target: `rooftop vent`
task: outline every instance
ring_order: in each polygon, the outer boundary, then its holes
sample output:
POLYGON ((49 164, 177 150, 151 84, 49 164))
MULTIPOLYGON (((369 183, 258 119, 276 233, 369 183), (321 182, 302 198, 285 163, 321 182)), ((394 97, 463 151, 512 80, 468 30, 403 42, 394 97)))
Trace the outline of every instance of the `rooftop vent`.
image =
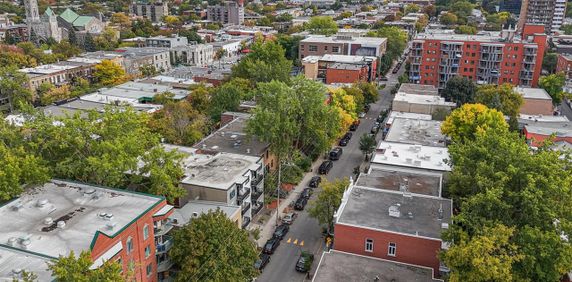
POLYGON ((438 211, 438 219, 441 220, 443 219, 443 211, 444 213, 443 208, 441 203, 438 211))
POLYGON ((93 188, 88 188, 84 190, 83 193, 84 196, 90 196, 94 194, 96 190, 93 188))
POLYGON ((246 151, 247 154, 250 154, 251 150, 250 148, 247 148, 246 151))
POLYGON ((400 213, 400 204, 396 204, 391 206, 390 206, 388 210, 389 214, 390 217, 399 218, 401 214, 400 213))
POLYGON ((109 214, 106 214, 104 219, 107 220, 112 220, 114 217, 115 216, 111 213, 107 213, 109 214))
POLYGON ((41 208, 46 206, 48 204, 48 200, 46 199, 41 199, 37 201, 36 206, 41 208))
POLYGON ((449 225, 448 223, 441 223, 441 228, 444 229, 448 229, 449 225))
POLYGON ((415 166, 420 166, 421 165, 421 161, 419 160, 415 160, 414 163, 415 166))
POLYGON ((405 159, 406 161, 406 163, 411 164, 412 162, 412 158, 409 158, 409 157, 405 159))
POLYGON ((413 217, 414 217, 412 212, 408 212, 407 215, 407 216, 409 219, 413 219, 413 217))
POLYGON ((63 229, 66 225, 65 221, 58 221, 57 224, 57 228, 63 229))
POLYGON ((20 202, 18 202, 11 207, 13 211, 19 211, 22 207, 23 209, 23 204, 20 202))
POLYGON ((113 230, 117 224, 118 223, 113 222, 109 222, 106 224, 106 228, 109 230, 113 230))
POLYGON ((17 241, 17 238, 15 237, 11 237, 8 239, 8 243, 6 243, 10 246, 15 246, 17 241))
POLYGON ((199 216, 197 212, 193 212, 192 215, 193 218, 197 218, 199 216))
POLYGON ((43 222, 45 225, 49 225, 53 224, 53 219, 50 217, 46 217, 43 222))

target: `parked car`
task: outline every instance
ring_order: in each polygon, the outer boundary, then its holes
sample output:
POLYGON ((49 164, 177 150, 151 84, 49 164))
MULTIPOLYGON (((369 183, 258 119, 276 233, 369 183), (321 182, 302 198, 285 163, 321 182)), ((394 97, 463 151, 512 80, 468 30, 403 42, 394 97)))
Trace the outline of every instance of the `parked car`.
POLYGON ((313 188, 317 188, 321 182, 321 177, 319 176, 315 176, 313 177, 312 177, 309 183, 309 187, 313 188))
POLYGON ((381 76, 379 80, 382 81, 388 81, 388 78, 384 76, 382 78, 381 76))
POLYGON ((349 128, 350 131, 356 131, 359 125, 360 124, 355 122, 351 124, 349 128))
POLYGON ((339 160, 343 152, 343 149, 341 147, 337 147, 333 149, 329 152, 329 159, 332 160, 339 160))
POLYGON ((296 265, 295 269, 300 272, 309 272, 311 269, 312 264, 314 260, 314 255, 307 252, 302 252, 296 264, 296 265))
POLYGON ((333 162, 328 160, 329 161, 325 161, 320 165, 319 170, 319 174, 324 174, 322 175, 328 174, 331 169, 333 166, 333 162))
POLYGON ((281 224, 283 225, 278 226, 275 230, 273 234, 273 238, 276 238, 280 240, 284 238, 284 236, 288 233, 289 229, 289 226, 285 224, 281 224))
POLYGON ((377 125, 373 125, 375 126, 372 126, 370 133, 372 134, 376 134, 379 130, 379 126, 377 125))
POLYGON ((368 113, 370 109, 370 105, 368 104, 364 106, 364 113, 368 113))
POLYGON ((272 238, 267 241, 263 249, 263 253, 268 254, 273 254, 276 249, 280 244, 280 239, 276 238, 272 238))
POLYGON ((352 138, 353 134, 350 132, 348 132, 341 138, 350 140, 352 138))
POLYGON ((293 222, 297 216, 297 214, 292 212, 287 214, 283 217, 282 222, 283 224, 287 224, 289 225, 293 223, 293 222))
POLYGON ((343 138, 341 139, 340 140, 338 144, 340 146, 347 146, 350 140, 348 139, 343 138))
POLYGON ((358 115, 359 118, 364 118, 366 115, 366 113, 362 112, 361 111, 358 115))
POLYGON ((261 253, 258 259, 255 263, 254 267, 261 272, 262 272, 263 268, 270 262, 270 255, 266 254, 263 253, 262 255, 261 253))
POLYGON ((304 210, 305 207, 307 203, 308 199, 304 197, 300 196, 296 201, 294 207, 294 209, 299 210, 304 210))
POLYGON ((300 196, 301 197, 305 197, 303 198, 309 199, 312 194, 313 194, 313 190, 310 188, 305 188, 302 192, 300 196))

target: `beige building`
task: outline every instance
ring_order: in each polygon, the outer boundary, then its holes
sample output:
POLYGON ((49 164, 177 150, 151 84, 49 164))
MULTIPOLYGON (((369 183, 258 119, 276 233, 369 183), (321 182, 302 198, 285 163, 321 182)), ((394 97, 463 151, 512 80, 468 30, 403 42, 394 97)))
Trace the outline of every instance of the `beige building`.
POLYGON ((526 115, 553 115, 554 111, 554 107, 550 96, 544 89, 540 88, 527 88, 515 87, 514 90, 523 96, 523 104, 520 109, 520 113, 526 115))
POLYGON ((29 80, 28 85, 29 89, 34 93, 41 84, 48 83, 57 86, 68 84, 76 77, 88 78, 94 70, 94 68, 97 63, 92 62, 72 61, 63 61, 58 63, 38 66, 37 67, 20 69, 19 71, 26 74, 29 80))
POLYGON ((392 108, 393 111, 397 111, 414 113, 427 114, 432 114, 439 110, 451 111, 457 105, 452 102, 446 102, 445 99, 438 96, 398 93, 395 97, 393 101, 392 108))
POLYGON ((300 60, 308 56, 338 55, 370 56, 379 57, 383 56, 385 54, 387 46, 387 38, 363 37, 355 37, 343 35, 330 36, 330 37, 313 35, 300 41, 299 46, 299 52, 300 60))
POLYGON ((262 158, 251 156, 213 151, 208 148, 202 149, 164 144, 166 150, 175 150, 184 155, 183 163, 185 174, 179 185, 187 190, 187 195, 183 198, 177 200, 177 206, 183 206, 190 201, 207 201, 240 207, 242 219, 242 228, 247 227, 253 216, 260 212, 264 204, 263 192, 264 188, 264 168, 262 158))

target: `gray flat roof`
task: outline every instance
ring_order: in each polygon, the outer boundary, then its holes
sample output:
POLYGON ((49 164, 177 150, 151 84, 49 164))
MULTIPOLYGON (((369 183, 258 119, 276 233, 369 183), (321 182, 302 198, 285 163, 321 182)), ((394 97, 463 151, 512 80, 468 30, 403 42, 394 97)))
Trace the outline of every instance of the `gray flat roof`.
POLYGON ((37 275, 38 281, 52 281, 54 280, 47 266, 51 259, 5 246, 0 245, 0 281, 13 281, 14 278, 22 278, 17 275, 18 270, 22 271, 31 272, 37 275))
POLYGON ((3 230, 0 234, 0 242, 4 244, 12 242, 13 247, 52 257, 68 255, 71 250, 77 254, 84 250, 89 250, 93 238, 98 231, 111 237, 149 209, 163 201, 161 197, 99 187, 85 184, 56 180, 51 180, 43 185, 29 189, 25 192, 19 198, 0 207, 0 217, 8 220, 3 220, 3 230), (57 222, 64 221, 66 225, 62 228, 57 227, 57 222), (100 215, 105 214, 112 214, 111 218, 104 219, 100 215))
POLYGON ((394 118, 390 128, 385 138, 386 141, 418 145, 423 145, 439 147, 445 147, 445 137, 441 132, 440 127, 442 122, 433 120, 410 119, 406 118, 394 118))
POLYGON ((433 278, 433 269, 425 267, 411 265, 372 257, 369 257, 333 250, 323 253, 316 271, 314 275, 313 282, 366 282, 371 282, 375 281, 382 282, 434 282, 443 280, 433 278))
POLYGON ((339 210, 336 223, 340 224, 344 224, 383 231, 399 233, 414 236, 418 236, 440 240, 442 231, 444 227, 442 224, 446 224, 446 228, 451 221, 452 207, 452 200, 441 198, 409 193, 405 193, 379 189, 365 188, 351 185, 349 189, 347 190, 339 210))
POLYGON ((444 147, 440 147, 421 145, 416 145, 393 142, 383 141, 379 143, 371 162, 372 164, 406 167, 416 169, 423 169, 435 171, 450 171, 451 167, 446 162, 449 158, 448 149, 444 147))
POLYGON ((329 36, 329 37, 317 35, 313 35, 300 41, 306 43, 314 43, 312 42, 321 43, 344 43, 361 44, 366 47, 374 45, 378 46, 382 44, 388 40, 386 38, 368 37, 358 37, 338 36, 329 36))
POLYGON ((365 66, 360 65, 345 63, 334 63, 334 64, 329 66, 328 68, 332 69, 345 70, 359 70, 365 66))
POLYGON ((398 91, 398 93, 414 94, 423 95, 438 95, 438 90, 435 86, 431 85, 426 85, 407 83, 402 83, 398 91))
POLYGON ((572 137, 572 122, 568 121, 569 122, 538 122, 530 124, 525 125, 525 128, 528 133, 531 133, 545 135, 550 135, 554 134, 557 137, 572 137))
POLYGON ((235 118, 230 122, 196 144, 193 147, 197 149, 206 149, 212 151, 246 155, 259 157, 266 151, 270 144, 265 142, 260 141, 257 137, 246 134, 245 130, 246 124, 251 115, 247 114, 243 114, 239 116, 235 114, 235 118))
POLYGON ((195 213, 200 216, 202 214, 208 213, 210 211, 215 211, 218 209, 225 213, 228 218, 231 218, 242 209, 240 206, 236 206, 224 204, 219 202, 201 201, 190 201, 181 208, 176 208, 173 213, 172 217, 178 221, 177 225, 183 225, 191 221, 195 213))
POLYGON ((533 88, 515 87, 514 90, 520 94, 521 94, 524 99, 533 99, 548 100, 552 100, 550 96, 544 89, 540 88, 533 88))
POLYGON ((251 174, 250 171, 256 171, 262 167, 261 157, 258 157, 220 152, 216 153, 194 148, 167 144, 162 145, 168 150, 175 150, 185 155, 183 162, 185 172, 185 176, 181 182, 186 184, 225 190, 229 189, 233 184, 245 182, 251 174))
POLYGON ((371 167, 370 171, 366 174, 360 174, 355 185, 358 186, 370 188, 391 190, 396 191, 400 191, 404 189, 412 193, 439 197, 441 196, 442 178, 442 174, 438 173, 422 172, 405 168, 393 167, 395 168, 385 168, 371 167))

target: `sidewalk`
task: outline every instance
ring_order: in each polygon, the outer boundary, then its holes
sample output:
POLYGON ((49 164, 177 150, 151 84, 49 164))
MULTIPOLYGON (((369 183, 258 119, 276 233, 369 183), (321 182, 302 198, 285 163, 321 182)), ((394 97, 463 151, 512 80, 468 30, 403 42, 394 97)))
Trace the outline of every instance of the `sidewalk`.
MULTIPOLYGON (((279 216, 282 218, 284 214, 282 211, 288 207, 290 203, 296 200, 301 192, 307 187, 309 182, 312 177, 316 175, 314 172, 317 171, 320 164, 325 160, 322 158, 318 158, 312 165, 312 170, 306 173, 303 178, 300 182, 288 195, 287 199, 280 199, 280 204, 278 209, 280 212, 279 216)), ((257 241, 257 245, 260 247, 263 247, 267 240, 271 239, 275 229, 276 225, 276 209, 271 214, 271 215, 267 222, 262 225, 257 225, 260 229, 260 237, 257 241)), ((252 228, 256 228, 256 226, 251 226, 252 228)))

